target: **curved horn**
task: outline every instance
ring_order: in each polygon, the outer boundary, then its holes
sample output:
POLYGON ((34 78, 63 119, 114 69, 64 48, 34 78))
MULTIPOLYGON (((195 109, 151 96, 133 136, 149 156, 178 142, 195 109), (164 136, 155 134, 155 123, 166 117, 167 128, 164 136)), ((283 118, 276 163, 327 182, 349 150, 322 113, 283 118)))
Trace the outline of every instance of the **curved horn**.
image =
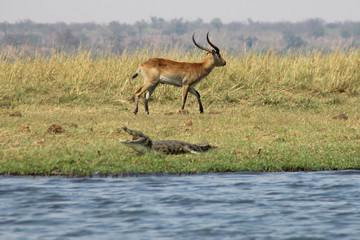
POLYGON ((208 48, 204 47, 200 45, 196 42, 194 37, 195 33, 195 31, 192 37, 193 43, 199 48, 210 53, 212 52, 212 50, 208 48))
POLYGON ((209 33, 208 31, 206 38, 207 36, 207 40, 210 45, 214 48, 217 53, 221 52, 220 51, 218 47, 210 41, 209 37, 209 33))

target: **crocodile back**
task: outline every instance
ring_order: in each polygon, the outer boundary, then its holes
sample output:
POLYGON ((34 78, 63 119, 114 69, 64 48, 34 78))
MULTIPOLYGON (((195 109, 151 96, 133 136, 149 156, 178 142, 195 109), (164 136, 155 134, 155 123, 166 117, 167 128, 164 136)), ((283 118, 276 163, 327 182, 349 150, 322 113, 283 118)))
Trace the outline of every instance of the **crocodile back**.
POLYGON ((203 152, 208 150, 213 147, 212 146, 208 144, 192 144, 180 141, 172 140, 162 140, 158 141, 153 141, 152 151, 153 150, 158 153, 165 154, 175 154, 190 153, 188 152, 194 153, 198 153, 203 152))

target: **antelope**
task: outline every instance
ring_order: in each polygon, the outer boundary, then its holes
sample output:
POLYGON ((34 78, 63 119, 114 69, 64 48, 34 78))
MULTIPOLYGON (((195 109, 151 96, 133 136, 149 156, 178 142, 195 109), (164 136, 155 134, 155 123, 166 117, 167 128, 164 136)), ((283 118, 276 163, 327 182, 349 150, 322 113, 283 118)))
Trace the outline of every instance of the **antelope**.
POLYGON ((213 49, 201 46, 195 40, 195 32, 192 36, 192 39, 195 46, 207 52, 207 56, 203 61, 198 63, 182 62, 178 62, 166 59, 158 58, 152 58, 142 63, 132 78, 136 78, 141 71, 144 79, 143 85, 135 92, 135 106, 134 114, 136 115, 138 111, 138 104, 139 98, 145 91, 146 93, 144 97, 145 112, 149 115, 148 105, 148 101, 151 95, 159 84, 159 83, 173 85, 178 87, 182 87, 182 106, 180 111, 184 111, 185 103, 187 98, 188 92, 192 93, 198 100, 200 114, 203 113, 203 107, 200 98, 200 93, 193 88, 214 69, 214 67, 226 66, 226 61, 221 57, 219 48, 209 40, 209 31, 206 36, 208 42, 213 49))

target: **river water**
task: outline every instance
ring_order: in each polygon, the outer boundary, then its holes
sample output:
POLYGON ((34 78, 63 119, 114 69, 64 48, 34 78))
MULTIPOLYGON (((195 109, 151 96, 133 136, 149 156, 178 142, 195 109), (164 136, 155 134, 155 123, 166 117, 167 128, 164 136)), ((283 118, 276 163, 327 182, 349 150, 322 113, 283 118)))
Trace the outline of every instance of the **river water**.
POLYGON ((91 178, 36 177, 18 177, 0 176, 0 239, 216 239, 360 239, 360 171, 335 171, 330 172, 260 173, 236 173, 189 175, 149 175, 112 178, 95 177, 91 178))

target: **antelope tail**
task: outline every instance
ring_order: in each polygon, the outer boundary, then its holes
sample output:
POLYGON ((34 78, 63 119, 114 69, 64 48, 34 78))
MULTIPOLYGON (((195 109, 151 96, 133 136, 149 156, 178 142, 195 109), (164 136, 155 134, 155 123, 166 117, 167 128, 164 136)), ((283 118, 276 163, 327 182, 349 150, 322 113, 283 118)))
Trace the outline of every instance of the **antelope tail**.
POLYGON ((136 78, 138 76, 141 69, 140 67, 132 77, 132 79, 136 78))

